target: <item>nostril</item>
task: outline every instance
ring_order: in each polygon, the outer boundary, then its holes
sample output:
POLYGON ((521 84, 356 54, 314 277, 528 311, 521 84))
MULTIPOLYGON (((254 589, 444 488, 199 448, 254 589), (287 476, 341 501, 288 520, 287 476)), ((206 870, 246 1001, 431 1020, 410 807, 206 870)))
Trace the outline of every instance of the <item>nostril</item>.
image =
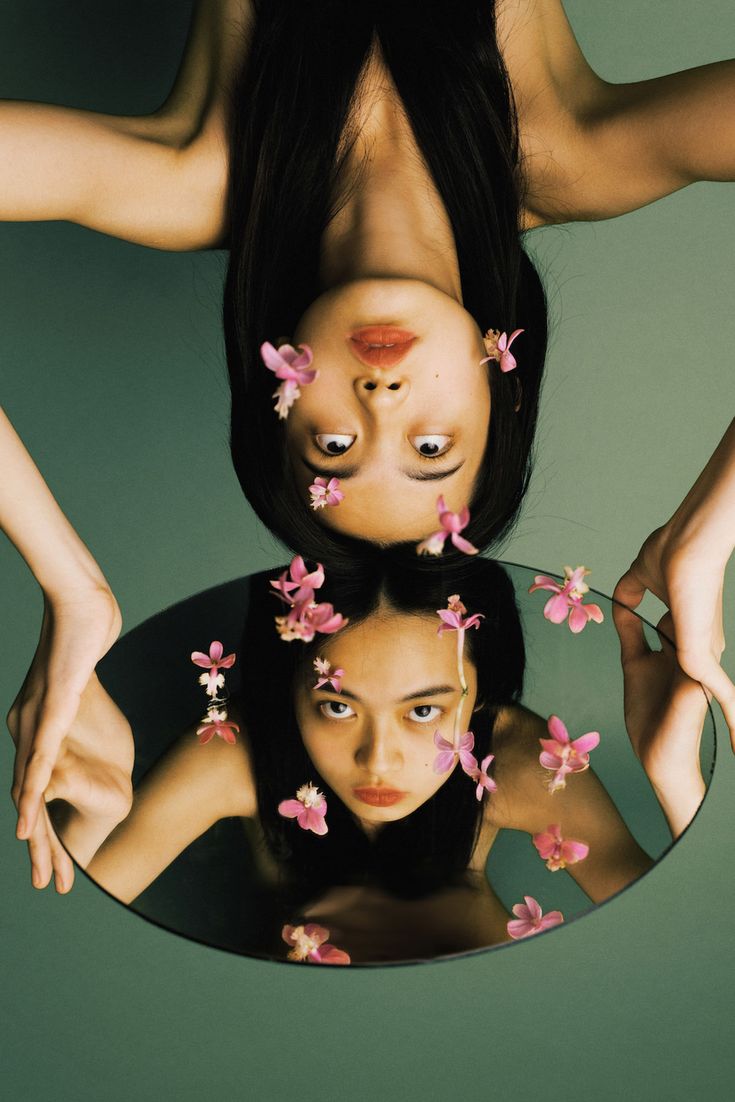
POLYGON ((372 390, 376 389, 377 384, 374 382, 369 382, 369 381, 364 383, 364 388, 367 390, 372 390))
POLYGON ((400 387, 400 383, 396 382, 388 385, 388 389, 393 390, 398 390, 400 387))

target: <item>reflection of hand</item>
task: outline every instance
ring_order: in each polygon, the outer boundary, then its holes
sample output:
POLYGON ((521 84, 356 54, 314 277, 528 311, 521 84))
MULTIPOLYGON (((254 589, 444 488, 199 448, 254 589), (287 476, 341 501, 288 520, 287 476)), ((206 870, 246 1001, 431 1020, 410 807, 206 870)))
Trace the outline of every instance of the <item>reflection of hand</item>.
POLYGON ((703 539, 678 540, 668 525, 654 531, 645 541, 637 557, 615 588, 613 598, 629 608, 637 607, 647 589, 664 602, 670 610, 672 629, 670 633, 676 641, 678 664, 689 677, 700 682, 720 703, 729 728, 733 747, 735 752, 735 686, 720 665, 720 658, 725 646, 722 621, 722 605, 725 568, 729 557, 703 539))
POLYGON ((673 617, 668 611, 658 623, 661 634, 662 651, 653 651, 647 644, 641 619, 619 604, 613 604, 613 617, 621 645, 621 658, 624 677, 624 710, 626 727, 633 749, 652 783, 675 837, 688 825, 702 800, 705 789, 699 766, 699 750, 704 720, 707 712, 707 699, 701 686, 682 671, 677 661, 677 652, 669 639, 673 637, 673 617))
MULTIPOLYGON (((121 621, 118 605, 110 591, 102 588, 89 587, 60 598, 45 596, 44 613, 39 643, 29 671, 8 715, 8 727, 17 747, 12 794, 19 813, 17 836, 28 840, 34 886, 46 887, 54 870, 57 890, 67 891, 73 880, 73 867, 51 827, 43 800, 52 779, 66 790, 86 775, 89 784, 91 775, 74 748, 82 728, 74 725, 97 661, 105 654, 120 633, 121 621)), ((98 744, 103 734, 85 727, 83 742, 92 760, 100 757, 98 744)), ((102 691, 95 677, 90 695, 102 691)), ((50 798, 61 796, 62 792, 55 792, 50 798)))

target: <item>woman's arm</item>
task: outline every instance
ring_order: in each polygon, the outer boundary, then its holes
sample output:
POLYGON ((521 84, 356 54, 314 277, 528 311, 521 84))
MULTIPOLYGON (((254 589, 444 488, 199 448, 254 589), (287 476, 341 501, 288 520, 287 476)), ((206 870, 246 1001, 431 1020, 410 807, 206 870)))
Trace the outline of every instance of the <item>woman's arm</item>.
MULTIPOLYGON (((232 816, 253 817, 256 813, 255 786, 246 739, 242 732, 234 746, 216 738, 205 746, 199 745, 192 727, 148 774, 135 792, 131 812, 83 866, 92 878, 122 902, 128 903, 138 896, 187 846, 221 818, 232 816)), ((68 849, 75 854, 73 840, 68 849)), ((84 825, 77 826, 77 837, 84 825)))
POLYGON ((523 708, 509 708, 500 716, 493 739, 496 749, 494 774, 498 787, 489 799, 488 812, 495 826, 524 831, 531 835, 545 831, 550 824, 559 824, 563 838, 587 843, 590 852, 584 860, 568 866, 567 870, 587 895, 596 903, 602 902, 642 875, 655 863, 636 842, 604 787, 591 769, 568 777, 566 787, 550 794, 547 786, 549 774, 539 763, 540 738, 548 738, 547 725, 541 717, 523 708))
POLYGON ((186 51, 171 93, 161 108, 151 116, 127 118, 50 105, 8 101, 0 101, 0 219, 12 221, 65 219, 140 244, 171 250, 217 247, 225 236, 225 200, 227 169, 226 109, 230 84, 247 46, 253 18, 252 0, 197 0, 186 51))

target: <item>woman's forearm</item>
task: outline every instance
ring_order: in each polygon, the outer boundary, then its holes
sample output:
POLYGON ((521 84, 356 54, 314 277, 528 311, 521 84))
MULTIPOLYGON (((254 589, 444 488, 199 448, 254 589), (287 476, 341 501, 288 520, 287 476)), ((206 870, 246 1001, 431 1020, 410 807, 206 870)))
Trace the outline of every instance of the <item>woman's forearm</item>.
POLYGON ((24 559, 44 591, 50 596, 64 596, 80 589, 91 587, 109 589, 108 583, 98 565, 63 513, 5 413, 0 406, 0 526, 24 559))
POLYGON ((681 541, 706 543, 712 553, 721 555, 727 559, 735 546, 735 420, 733 420, 709 461, 686 496, 666 526, 681 541))

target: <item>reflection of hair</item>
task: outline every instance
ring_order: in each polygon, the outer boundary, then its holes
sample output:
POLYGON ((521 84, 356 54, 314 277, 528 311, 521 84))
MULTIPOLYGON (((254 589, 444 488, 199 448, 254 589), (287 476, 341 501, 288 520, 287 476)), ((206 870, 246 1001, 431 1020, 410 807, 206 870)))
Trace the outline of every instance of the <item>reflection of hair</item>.
POLYGON ((546 301, 540 279, 519 241, 519 212, 522 188, 515 111, 505 68, 495 38, 493 2, 469 0, 459 6, 446 0, 274 0, 258 4, 250 55, 233 91, 229 201, 230 257, 224 300, 225 337, 232 396, 231 450, 235 469, 248 500, 264 523, 285 542, 308 556, 343 562, 358 544, 319 523, 304 494, 296 489, 281 425, 273 412, 274 375, 263 367, 259 352, 261 342, 294 333, 300 317, 321 292, 318 275, 321 235, 339 208, 340 169, 356 135, 347 133, 347 150, 339 148, 355 85, 373 37, 377 34, 422 153, 447 210, 456 243, 464 305, 483 333, 489 328, 526 329, 517 346, 518 369, 505 376, 494 361, 489 364, 492 404, 491 430, 472 502, 471 541, 485 548, 508 532, 516 517, 527 486, 547 339, 546 301), (517 413, 517 380, 523 390, 517 413))
MULTIPOLYGON (((371 841, 356 824, 350 812, 316 770, 303 745, 296 721, 294 698, 297 683, 315 683, 312 660, 332 637, 319 636, 310 644, 281 641, 272 621, 279 608, 262 575, 251 584, 251 599, 242 647, 242 702, 244 722, 252 752, 260 819, 269 846, 286 873, 285 878, 295 900, 302 900, 329 885, 369 881, 405 897, 420 896, 439 887, 462 882, 480 829, 483 803, 476 800, 475 787, 459 766, 427 802, 407 817, 385 825, 371 841), (310 779, 326 795, 328 834, 319 837, 278 814, 279 801, 294 798, 297 789, 310 779)), ((469 611, 486 615, 479 628, 467 631, 465 649, 477 672, 479 709, 470 717, 478 763, 489 752, 498 706, 515 701, 521 692, 525 659, 522 632, 511 582, 502 568, 490 560, 466 560, 451 567, 436 563, 432 569, 413 570, 415 561, 393 551, 375 551, 368 561, 354 563, 351 575, 339 577, 328 570, 326 586, 318 594, 351 619, 347 631, 365 619, 379 604, 404 613, 434 616, 452 594, 458 592, 469 611)))

